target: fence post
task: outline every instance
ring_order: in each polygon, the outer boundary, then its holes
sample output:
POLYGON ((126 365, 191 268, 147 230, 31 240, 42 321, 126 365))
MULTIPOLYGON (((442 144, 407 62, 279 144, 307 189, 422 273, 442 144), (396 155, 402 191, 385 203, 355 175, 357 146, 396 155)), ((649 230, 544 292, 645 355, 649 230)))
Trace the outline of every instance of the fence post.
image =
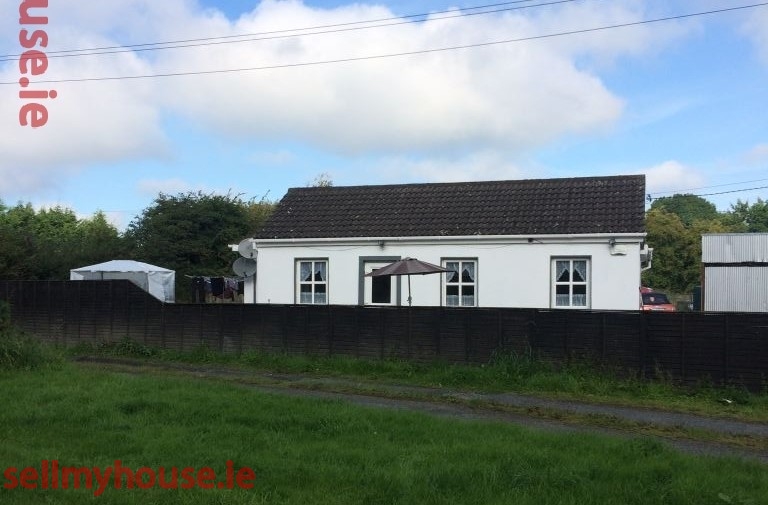
POLYGON ((685 312, 681 312, 681 335, 680 339, 681 353, 681 373, 683 382, 685 383, 687 374, 686 371, 686 323, 685 312))
MULTIPOLYGON (((144 315, 143 319, 144 323, 143 334, 143 343, 147 346, 148 332, 149 322, 148 313, 149 309, 148 305, 146 301, 142 300, 143 310, 143 315, 144 315)), ((130 314, 129 317, 130 319, 130 314)))
POLYGON ((412 315, 411 313, 412 309, 410 303, 407 310, 407 319, 406 352, 407 359, 411 359, 411 349, 412 315))
POLYGON ((333 354, 334 331, 333 316, 333 312, 332 305, 329 304, 327 305, 328 309, 328 356, 332 356, 333 354))
MULTIPOLYGON (((50 337, 50 335, 54 334, 53 330, 51 302, 51 282, 50 279, 47 283, 46 309, 47 314, 47 333, 50 337)), ((58 345, 58 331, 56 333, 53 340, 58 345)))
POLYGON ((505 344, 503 336, 503 325, 502 308, 496 308, 497 316, 497 329, 498 335, 497 351, 501 352, 505 349, 505 344))
POLYGON ((442 324, 444 307, 442 305, 435 310, 436 320, 433 325, 435 330, 435 352, 438 359, 442 358, 441 344, 442 334, 442 324))
POLYGON ((125 301, 124 299, 125 313, 124 311, 126 322, 125 320, 126 326, 126 336, 131 339, 131 316, 130 311, 129 294, 130 290, 127 285, 125 291, 125 301))
POLYGON ((308 355, 314 354, 314 342, 311 337, 310 326, 311 314, 315 307, 307 307, 304 312, 303 325, 304 347, 303 354, 308 355))
POLYGON ((224 331, 223 333, 224 325, 224 305, 223 303, 219 305, 218 313, 219 311, 218 324, 218 328, 219 352, 222 353, 224 352, 224 331))
POLYGON ((116 316, 116 308, 117 306, 115 298, 115 280, 110 280, 108 287, 108 294, 110 314, 109 321, 109 333, 108 337, 109 341, 114 341, 115 330, 116 316))
POLYGON ((600 362, 604 364, 605 362, 606 346, 607 348, 606 341, 606 313, 602 311, 601 315, 600 336, 601 347, 600 345, 600 362))
POLYGON ((39 335, 38 330, 37 314, 39 313, 38 307, 37 292, 37 287, 38 283, 34 282, 36 283, 32 283, 33 287, 32 292, 32 309, 31 313, 35 315, 32 318, 32 333, 35 335, 39 335))
POLYGON ((238 351, 238 355, 242 355, 243 351, 243 342, 244 338, 243 325, 244 310, 245 304, 241 303, 239 306, 239 332, 238 351))
POLYGON ((287 341, 288 337, 287 333, 288 309, 288 305, 282 305, 281 315, 282 339, 282 352, 287 354, 288 350, 288 346, 287 341))
POLYGON ((386 324, 385 311, 382 309, 379 313, 379 321, 377 335, 378 333, 379 353, 379 359, 382 360, 384 359, 384 339, 386 324))
POLYGON ((570 364, 571 360, 569 349, 569 336, 571 323, 570 318, 574 311, 565 311, 565 320, 563 332, 563 348, 564 356, 566 364, 570 364))
POLYGON ((198 329, 199 329, 197 338, 198 342, 202 343, 204 336, 204 313, 201 304, 195 304, 195 306, 198 310, 198 329))
POLYGON ((723 346, 723 383, 724 385, 728 384, 729 380, 729 335, 730 331, 729 324, 729 317, 728 313, 725 313, 724 318, 723 346))
MULTIPOLYGON (((360 321, 362 310, 361 306, 355 306, 354 313, 354 327, 355 349, 355 357, 358 358, 360 357, 360 341, 361 325, 360 321)), ((410 359, 410 348, 408 356, 410 359)), ((410 327, 409 330, 410 333, 410 327)))
POLYGON ((467 363, 469 362, 470 349, 469 346, 469 330, 468 332, 469 321, 473 312, 465 312, 465 316, 463 319, 463 331, 464 335, 465 349, 464 362, 467 363))
POLYGON ((83 283, 81 281, 76 285, 78 286, 77 290, 77 311, 76 309, 77 315, 77 344, 81 344, 81 330, 82 314, 80 308, 82 305, 82 287, 83 283))
POLYGON ((254 307, 258 308, 258 332, 259 336, 258 341, 258 347, 259 351, 263 352, 266 348, 265 339, 264 337, 265 333, 264 312, 269 308, 274 307, 270 305, 254 305, 254 307))
MULTIPOLYGON (((166 349, 166 305, 164 302, 161 306, 161 349, 166 349)), ((183 337, 182 339, 182 349, 183 347, 183 337)))
POLYGON ((536 339, 536 335, 538 331, 537 321, 538 309, 529 309, 528 313, 529 316, 526 322, 526 330, 527 346, 529 350, 533 353, 537 350, 535 344, 536 339))
POLYGON ((647 359, 647 354, 646 350, 648 337, 647 336, 647 320, 648 314, 641 310, 638 314, 641 322, 640 326, 639 343, 639 365, 641 373, 641 377, 645 378, 648 366, 647 359))

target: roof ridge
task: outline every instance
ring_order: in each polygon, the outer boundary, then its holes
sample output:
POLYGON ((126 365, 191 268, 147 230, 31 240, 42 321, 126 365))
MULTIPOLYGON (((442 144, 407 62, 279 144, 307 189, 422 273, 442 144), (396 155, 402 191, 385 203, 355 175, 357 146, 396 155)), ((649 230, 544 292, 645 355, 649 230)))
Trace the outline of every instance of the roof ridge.
POLYGON ((378 189, 385 188, 418 187, 440 186, 473 185, 511 183, 557 182, 572 181, 581 181, 617 179, 645 178, 645 174, 627 174, 625 175, 616 175, 569 177, 543 178, 507 179, 493 179, 473 181, 420 182, 410 183, 366 184, 338 186, 301 186, 288 188, 288 190, 330 190, 339 189, 374 188, 378 189))

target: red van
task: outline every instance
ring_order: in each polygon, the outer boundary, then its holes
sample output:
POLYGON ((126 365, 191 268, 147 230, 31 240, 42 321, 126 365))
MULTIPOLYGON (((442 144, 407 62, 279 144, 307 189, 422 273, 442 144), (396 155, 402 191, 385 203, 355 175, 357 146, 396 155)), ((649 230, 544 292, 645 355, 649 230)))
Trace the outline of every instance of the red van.
POLYGON ((661 311, 670 312, 677 311, 675 307, 670 301, 665 293, 659 292, 647 287, 640 287, 641 309, 645 311, 661 311))

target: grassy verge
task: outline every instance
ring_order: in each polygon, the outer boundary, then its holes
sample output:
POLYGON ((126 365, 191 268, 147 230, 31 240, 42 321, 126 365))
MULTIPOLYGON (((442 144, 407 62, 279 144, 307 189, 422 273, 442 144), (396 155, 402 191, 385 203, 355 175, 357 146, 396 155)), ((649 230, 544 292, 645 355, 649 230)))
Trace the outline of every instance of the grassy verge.
MULTIPOLYGON (((166 378, 99 371, 65 365, 55 370, 0 372, 0 387, 9 400, 0 411, 0 469, 41 466, 41 461, 56 459, 63 465, 107 468, 119 459, 126 468, 211 467, 221 476, 229 459, 235 468, 250 467, 257 473, 253 489, 116 489, 110 485, 97 500, 103 504, 159 503, 170 504, 271 503, 292 504, 479 503, 532 504, 759 503, 768 493, 768 475, 763 465, 738 460, 685 456, 647 440, 618 440, 599 436, 544 433, 506 424, 438 419, 425 415, 360 408, 343 403, 268 395, 229 384, 186 378, 166 378)), ((81 503, 94 500, 93 490, 5 489, 0 475, 0 502, 5 504, 52 503, 81 503)))
POLYGON ((280 374, 253 372, 244 369, 119 358, 115 360, 108 358, 83 358, 77 360, 81 366, 132 374, 138 373, 159 376, 187 377, 204 378, 221 382, 250 386, 349 395, 419 402, 423 404, 445 404, 457 407, 464 407, 473 412, 490 416, 496 413, 520 416, 533 420, 555 421, 559 424, 582 427, 602 428, 634 435, 644 435, 674 440, 684 440, 717 444, 756 451, 768 451, 768 438, 752 435, 739 435, 720 430, 711 430, 668 424, 636 421, 607 413, 592 412, 586 413, 555 407, 517 405, 472 393, 399 385, 388 385, 378 381, 363 381, 340 378, 314 377, 303 375, 288 376, 280 374))
POLYGON ((488 392, 510 391, 556 398, 564 398, 619 405, 652 407, 675 411, 761 422, 768 422, 768 393, 757 394, 738 387, 720 388, 705 384, 692 388, 682 388, 661 377, 651 380, 628 377, 620 378, 614 371, 585 363, 575 363, 558 367, 537 359, 530 355, 501 355, 485 366, 456 365, 443 363, 415 363, 392 360, 368 360, 345 357, 311 357, 250 352, 237 356, 225 355, 202 348, 186 353, 158 350, 127 340, 118 343, 96 347, 83 347, 69 351, 75 354, 91 354, 133 357, 164 361, 241 367, 250 370, 329 377, 340 377, 381 382, 488 392))
POLYGON ((13 326, 10 321, 10 313, 9 306, 0 300, 0 371, 7 370, 29 370, 61 364, 63 357, 62 353, 25 334, 13 326))

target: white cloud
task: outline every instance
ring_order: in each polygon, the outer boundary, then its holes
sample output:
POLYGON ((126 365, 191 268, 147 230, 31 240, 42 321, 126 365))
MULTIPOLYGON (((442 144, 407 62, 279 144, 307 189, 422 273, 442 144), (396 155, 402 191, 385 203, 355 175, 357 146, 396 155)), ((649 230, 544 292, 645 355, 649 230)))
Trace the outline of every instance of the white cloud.
MULTIPOLYGON (((20 87, 16 85, 2 85, 0 89, 7 97, 0 101, 0 186, 0 192, 13 191, 21 192, 57 187, 61 178, 78 172, 82 167, 98 163, 121 161, 161 155, 166 152, 165 139, 159 123, 160 115, 151 84, 147 82, 127 81, 114 81, 87 83, 34 83, 39 80, 59 79, 74 76, 97 76, 142 73, 150 70, 150 65, 132 53, 124 53, 103 59, 89 58, 49 58, 48 71, 34 79, 27 89, 56 90, 57 98, 38 101, 48 109, 48 123, 38 128, 20 126, 19 118, 20 108, 31 101, 18 98, 20 87)), ((114 42, 99 36, 73 33, 72 28, 51 26, 49 30, 50 47, 90 47, 114 44, 114 42)), ((0 72, 0 82, 17 82, 21 76, 17 62, 10 62, 0 72)))
MULTIPOLYGON (((621 114, 622 101, 611 93, 597 77, 577 69, 570 54, 547 44, 526 43, 354 62, 178 79, 179 86, 168 86, 166 101, 179 113, 206 124, 210 129, 242 137, 295 137, 321 147, 345 153, 421 151, 475 145, 522 149, 542 144, 562 134, 587 132, 611 125, 621 114)), ((194 64, 167 53, 158 55, 157 67, 172 72, 199 69, 246 68, 392 54, 533 35, 540 32, 535 22, 518 15, 474 17, 315 36, 208 47, 194 51, 194 64)), ((330 10, 313 9, 298 2, 278 2, 266 0, 253 13, 238 20, 225 35, 357 21, 392 16, 382 7, 356 5, 330 10)))
POLYGON ((378 175, 378 183, 429 182, 451 182, 518 179, 528 177, 527 173, 495 151, 482 151, 459 157, 448 159, 439 157, 424 159, 416 159, 403 156, 393 157, 382 160, 374 168, 372 172, 378 175))
POLYGON ((764 7, 760 7, 752 10, 744 25, 744 30, 753 41, 759 54, 766 65, 768 65, 768 8, 764 7))
MULTIPOLYGON (((170 147, 163 126, 169 115, 181 116, 191 127, 207 130, 222 139, 305 142, 325 151, 403 156, 414 152, 425 156, 446 150, 521 153, 564 135, 583 134, 611 128, 623 112, 623 101, 579 62, 635 55, 660 46, 680 31, 679 27, 649 25, 628 31, 612 30, 590 35, 346 63, 198 76, 51 84, 60 96, 49 102, 50 122, 37 130, 18 126, 18 99, 0 100, 0 191, 27 191, 48 187, 89 165, 169 156, 170 147)), ((407 52, 522 37, 641 19, 643 1, 617 0, 609 5, 582 4, 311 36, 213 45, 166 51, 139 51, 98 56, 52 59, 46 79, 135 75, 259 67, 407 52)), ((50 5, 50 50, 225 36, 392 17, 387 7, 356 4, 327 9, 309 7, 297 0, 265 0, 233 22, 215 10, 202 10, 194 0, 111 0, 107 2, 62 1, 50 5)), ((1 81, 18 81, 18 69, 13 61, 0 69, 1 81)), ((427 178, 447 177, 452 168, 430 168, 422 162, 421 169, 427 178)), ((484 169, 489 178, 516 172, 503 167, 484 169)), ((17 41, 0 45, 8 53, 18 52, 17 41)), ((3 86, 0 91, 14 95, 17 87, 3 86)), ((483 173, 483 169, 468 167, 469 173, 483 173)))
POLYGON ((248 160, 257 165, 280 166, 287 165, 297 160, 298 158, 296 154, 288 150, 282 149, 283 150, 267 151, 262 151, 253 153, 248 160))
POLYGON ((170 178, 166 179, 143 179, 138 181, 136 186, 137 192, 152 199, 156 198, 160 193, 171 196, 185 193, 196 192, 200 192, 204 194, 230 195, 234 196, 240 194, 239 188, 218 188, 209 186, 205 184, 197 184, 178 178, 170 178))
POLYGON ((169 195, 174 195, 180 193, 185 193, 191 191, 202 190, 202 188, 196 187, 184 180, 175 178, 169 179, 146 179, 138 181, 137 188, 140 193, 155 198, 161 193, 169 195))
POLYGON ((679 192, 684 193, 692 189, 700 187, 704 185, 704 176, 696 170, 677 161, 671 160, 640 171, 646 174, 646 192, 654 196, 658 193, 663 193, 663 196, 672 196, 665 194, 671 192, 679 192))
POLYGON ((553 10, 541 9, 533 9, 533 22, 540 31, 547 34, 591 30, 584 33, 552 38, 545 40, 562 55, 580 56, 600 66, 609 65, 617 58, 623 56, 637 57, 647 54, 654 54, 676 40, 698 29, 698 20, 681 20, 650 24, 632 24, 645 20, 662 18, 672 15, 665 2, 660 5, 648 0, 621 0, 607 3, 601 2, 578 2, 557 7, 557 14, 553 16, 553 10), (618 27, 610 29, 597 29, 604 27, 618 27))
POLYGON ((762 163, 768 161, 768 143, 761 143, 756 145, 746 153, 744 159, 747 163, 752 165, 762 163))

